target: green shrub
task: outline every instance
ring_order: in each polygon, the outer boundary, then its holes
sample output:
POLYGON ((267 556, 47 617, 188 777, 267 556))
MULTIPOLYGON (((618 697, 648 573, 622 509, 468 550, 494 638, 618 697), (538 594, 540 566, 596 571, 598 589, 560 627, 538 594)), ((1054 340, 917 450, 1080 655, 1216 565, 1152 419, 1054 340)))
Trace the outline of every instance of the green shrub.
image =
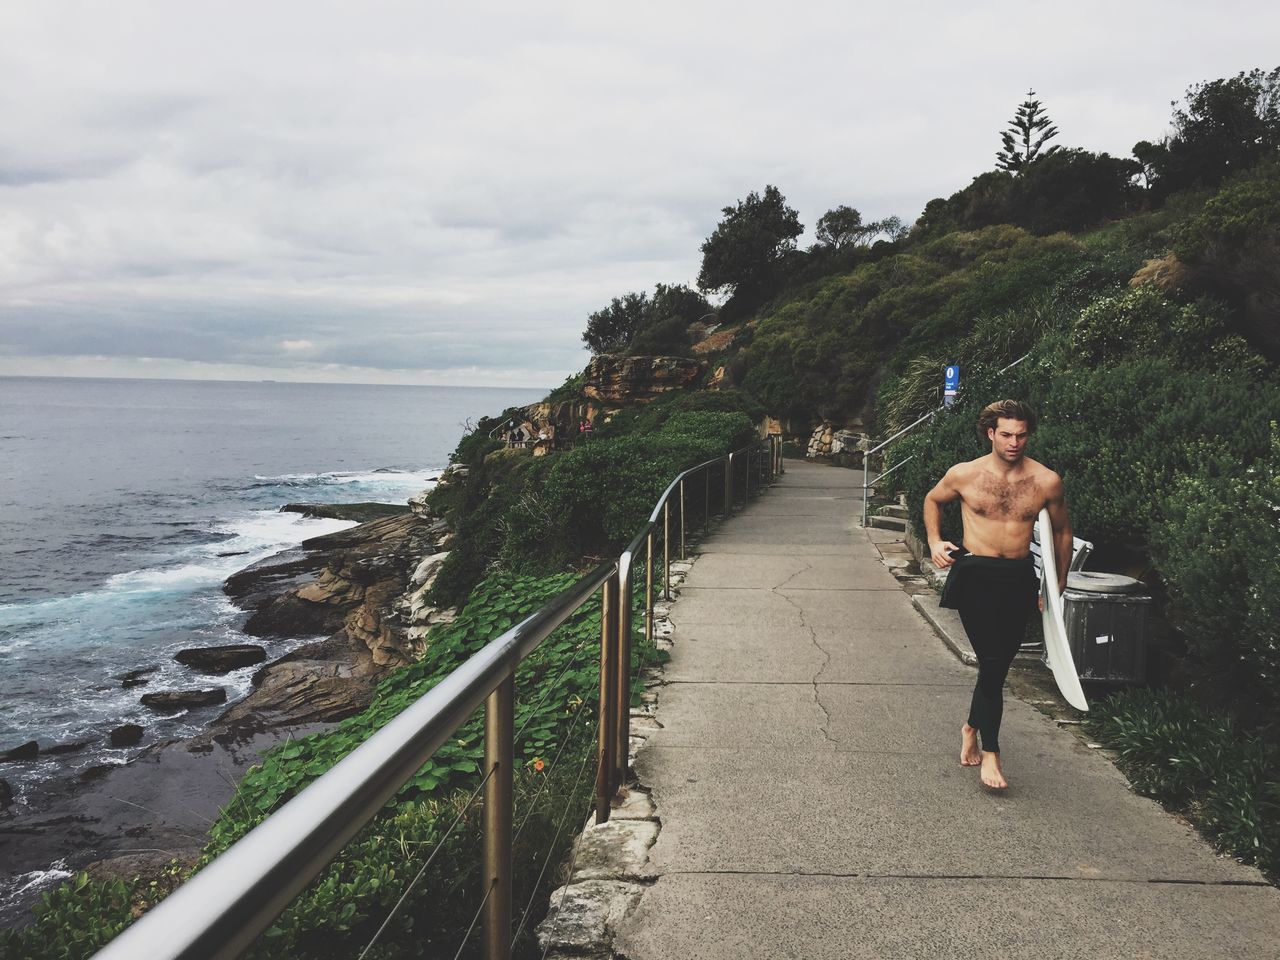
POLYGON ((690 427, 692 417, 704 418, 705 433, 664 428, 660 433, 594 440, 563 455, 547 478, 543 492, 545 512, 559 528, 564 529, 585 555, 601 555, 619 550, 637 533, 664 489, 683 468, 723 454, 731 448, 731 437, 751 431, 751 424, 741 414, 691 413, 672 418, 681 427, 690 427))
POLYGON ((563 402, 573 401, 581 399, 581 392, 585 382, 585 371, 569 376, 562 384, 551 391, 543 401, 553 405, 563 402))
POLYGON ((1226 657, 1243 661, 1280 703, 1280 521, 1280 431, 1272 421, 1270 453, 1244 466, 1216 447, 1204 442, 1193 453, 1193 464, 1176 475, 1156 517, 1151 538, 1151 554, 1166 581, 1174 618, 1192 651, 1206 658, 1226 657))
POLYGON ((1273 360, 1280 357, 1280 160, 1262 166, 1234 180, 1205 203, 1203 210, 1174 229, 1174 246, 1178 257, 1195 269, 1198 280, 1240 308, 1240 332, 1273 360))
POLYGON ((90 956, 103 947, 133 921, 132 912, 141 900, 139 882, 91 880, 87 873, 79 873, 69 881, 43 894, 40 902, 33 910, 33 923, 23 928, 0 931, 0 953, 15 960, 38 960, 42 958, 74 960, 90 956))
POLYGON ((955 349, 973 331, 976 318, 999 315, 1033 301, 1043 301, 1054 281, 1085 258, 1083 247, 1064 236, 1038 238, 1006 225, 967 233, 955 233, 829 279, 812 289, 806 298, 788 301, 762 319, 750 352, 745 386, 775 414, 801 419, 836 418, 868 409, 883 367, 894 357, 893 372, 898 373, 916 357, 957 359, 955 349))
POLYGON ((1212 377, 1178 368, 1165 359, 1137 359, 1089 370, 1060 371, 1040 408, 1041 426, 1032 456, 1045 461, 1064 477, 1074 527, 1095 542, 1125 544, 1145 554, 1153 526, 1159 521, 1178 473, 1194 473, 1200 441, 1212 442, 1223 459, 1244 468, 1268 453, 1270 441, 1268 425, 1280 398, 1245 376, 1222 374, 1212 377))
POLYGON ((1082 310, 1074 325, 1072 341, 1073 359, 1082 365, 1112 362, 1133 357, 1163 356, 1182 368, 1259 377, 1266 371, 1266 363, 1241 336, 1230 333, 1230 315, 1222 304, 1206 299, 1187 305, 1177 304, 1151 284, 1144 284, 1114 295, 1100 298, 1082 310))
POLYGON ((1280 747, 1261 736, 1243 736, 1229 716, 1203 708, 1184 695, 1160 691, 1135 690, 1095 703, 1087 721, 1092 734, 1104 745, 1118 752, 1118 762, 1138 792, 1148 795, 1185 814, 1230 853, 1257 865, 1274 878, 1280 877, 1280 747))

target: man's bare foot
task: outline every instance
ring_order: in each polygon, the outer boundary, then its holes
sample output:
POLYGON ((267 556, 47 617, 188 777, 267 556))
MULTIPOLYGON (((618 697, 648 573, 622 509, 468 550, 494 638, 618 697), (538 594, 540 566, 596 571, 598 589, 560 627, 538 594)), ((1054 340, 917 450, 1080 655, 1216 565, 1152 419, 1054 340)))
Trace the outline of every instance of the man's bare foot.
POLYGON ((1006 789, 1009 785, 1002 773, 1000 763, 999 754, 992 752, 982 752, 981 757, 981 766, 980 777, 983 785, 993 789, 1006 789))
POLYGON ((977 730, 966 723, 961 727, 962 739, 962 745, 960 755, 960 762, 962 766, 978 766, 982 761, 982 754, 978 744, 977 730))

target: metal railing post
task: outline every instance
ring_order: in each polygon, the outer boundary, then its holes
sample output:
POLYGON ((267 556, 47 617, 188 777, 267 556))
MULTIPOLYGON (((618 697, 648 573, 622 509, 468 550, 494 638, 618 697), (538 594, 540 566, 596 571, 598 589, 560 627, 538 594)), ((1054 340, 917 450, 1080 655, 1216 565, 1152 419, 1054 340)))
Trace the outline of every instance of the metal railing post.
POLYGON ((654 635, 654 615, 653 570, 654 536, 653 530, 651 528, 646 537, 646 577, 645 600, 646 622, 646 641, 652 643, 654 635))
POLYGON ((485 712, 485 763, 487 771, 492 771, 484 790, 483 826, 484 892, 487 897, 484 921, 484 955, 487 960, 508 960, 511 947, 512 879, 513 766, 514 760, 514 674, 509 674, 487 698, 485 712))
POLYGON ((680 558, 682 561, 687 559, 686 554, 686 513, 685 490, 685 482, 682 476, 680 483, 680 558))
POLYGON ((664 505, 663 574, 663 599, 669 602, 672 598, 670 591, 670 504, 669 499, 664 505))
POLYGON ((870 458, 870 453, 864 453, 863 477, 862 490, 862 520, 861 524, 864 529, 867 525, 868 509, 868 501, 870 458))
POLYGON ((727 518, 731 513, 733 505, 733 463, 734 453, 729 453, 725 468, 724 516, 727 518))
POLYGON ((704 467, 704 535, 709 533, 710 525, 710 492, 710 466, 704 467))
POLYGON ((609 821, 614 763, 615 738, 614 731, 616 717, 613 690, 616 679, 614 652, 616 629, 612 622, 617 607, 618 576, 610 576, 602 586, 601 607, 601 644, 598 757, 596 788, 596 824, 609 821))
POLYGON ((615 714, 614 725, 614 764, 611 788, 611 797, 625 783, 629 757, 629 736, 632 582, 631 572, 632 558, 624 555, 617 577, 617 599, 616 612, 611 624, 614 630, 614 652, 615 656, 614 701, 615 714))

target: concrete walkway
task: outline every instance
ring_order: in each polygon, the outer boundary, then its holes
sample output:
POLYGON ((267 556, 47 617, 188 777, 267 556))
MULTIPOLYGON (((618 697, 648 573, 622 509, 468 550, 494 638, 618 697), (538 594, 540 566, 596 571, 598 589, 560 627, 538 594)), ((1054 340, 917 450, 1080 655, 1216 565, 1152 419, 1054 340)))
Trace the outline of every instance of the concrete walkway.
POLYGON ((1280 957, 1280 893, 1253 870, 1216 855, 1191 829, 1132 791, 1113 766, 1025 703, 1007 700, 1002 740, 1011 788, 1004 796, 983 792, 975 770, 958 765, 959 733, 976 673, 947 651, 882 563, 858 520, 861 477, 854 471, 791 462, 780 484, 706 540, 671 614, 675 644, 657 714, 662 726, 636 756, 640 780, 652 789, 662 827, 649 861, 658 878, 620 928, 614 952, 631 960, 1030 957, 1037 959, 1280 957))

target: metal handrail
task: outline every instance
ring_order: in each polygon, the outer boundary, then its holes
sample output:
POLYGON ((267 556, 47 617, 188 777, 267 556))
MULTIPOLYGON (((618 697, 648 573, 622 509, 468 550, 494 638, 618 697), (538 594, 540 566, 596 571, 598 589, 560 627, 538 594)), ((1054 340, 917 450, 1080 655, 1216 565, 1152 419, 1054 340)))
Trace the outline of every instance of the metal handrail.
MULTIPOLYGON (((485 704, 484 820, 485 956, 491 958, 507 957, 510 952, 514 681, 518 664, 598 591, 602 590, 600 727, 597 770, 597 822, 609 819, 610 800, 626 777, 629 736, 631 561, 642 539, 649 539, 648 566, 652 572, 652 538, 659 510, 664 514, 664 551, 669 554, 671 496, 680 489, 683 557, 683 484, 689 476, 723 461, 726 465, 724 513, 732 512, 732 463, 736 454, 750 454, 760 442, 683 471, 667 488, 643 529, 617 560, 604 563, 467 659, 435 686, 95 954, 95 960, 219 960, 237 957, 253 943, 480 705, 485 704)), ((778 466, 780 447, 770 435, 771 469, 778 466)), ((647 597, 647 620, 652 636, 652 589, 647 597)), ((669 596, 669 558, 664 568, 664 591, 669 596)))
POLYGON ((517 665, 616 573, 616 561, 601 565, 523 621, 509 629, 471 656, 429 691, 107 945, 96 957, 100 960, 136 960, 141 957, 204 958, 236 957, 255 940, 345 845, 404 785, 515 669, 517 665))
MULTIPOLYGON (((937 407, 908 426, 864 453, 863 464, 862 526, 866 528, 868 513, 868 503, 870 456, 945 409, 945 404, 937 407)), ((907 457, 885 470, 876 477, 877 482, 913 458, 907 457)), ((997 371, 997 376, 1016 366, 1031 356, 1029 352, 997 371)))

